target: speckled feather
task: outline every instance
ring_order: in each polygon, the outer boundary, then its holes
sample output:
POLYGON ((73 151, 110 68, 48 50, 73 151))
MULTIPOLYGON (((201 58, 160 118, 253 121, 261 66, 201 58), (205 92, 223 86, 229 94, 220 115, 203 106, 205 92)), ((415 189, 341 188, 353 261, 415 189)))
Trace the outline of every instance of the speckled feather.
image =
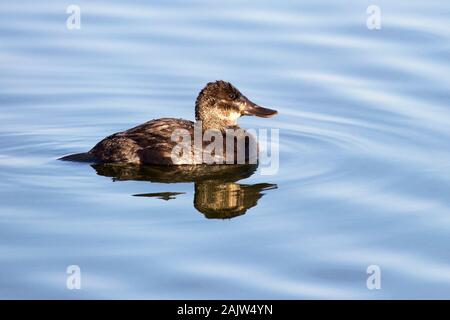
POLYGON ((194 122, 182 119, 168 118, 152 120, 131 129, 108 136, 97 144, 89 153, 93 155, 98 160, 105 163, 120 163, 155 164, 168 165, 172 164, 171 152, 176 143, 170 139, 175 129, 183 129, 188 131, 193 135, 194 122))

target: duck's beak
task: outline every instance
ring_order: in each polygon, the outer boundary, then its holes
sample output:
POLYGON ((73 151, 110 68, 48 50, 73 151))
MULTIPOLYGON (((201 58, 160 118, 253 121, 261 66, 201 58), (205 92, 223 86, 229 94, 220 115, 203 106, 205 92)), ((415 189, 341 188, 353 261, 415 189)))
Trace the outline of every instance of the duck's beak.
POLYGON ((277 111, 275 110, 259 106, 248 99, 244 97, 244 104, 243 102, 244 107, 242 113, 242 115, 256 116, 266 118, 271 117, 277 114, 277 111))

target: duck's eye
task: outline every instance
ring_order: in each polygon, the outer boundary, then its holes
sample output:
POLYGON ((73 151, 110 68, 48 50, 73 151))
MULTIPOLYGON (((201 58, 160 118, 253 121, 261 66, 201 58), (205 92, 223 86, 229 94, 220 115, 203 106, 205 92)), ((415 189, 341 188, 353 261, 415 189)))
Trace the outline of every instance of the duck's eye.
POLYGON ((232 100, 236 99, 236 97, 237 97, 235 93, 231 93, 227 96, 232 100))

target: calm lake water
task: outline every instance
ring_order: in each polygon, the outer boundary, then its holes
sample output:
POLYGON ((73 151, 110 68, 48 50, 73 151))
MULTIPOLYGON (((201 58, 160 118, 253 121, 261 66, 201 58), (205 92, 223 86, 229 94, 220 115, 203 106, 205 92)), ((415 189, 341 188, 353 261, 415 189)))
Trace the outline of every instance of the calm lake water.
POLYGON ((158 298, 162 299, 269 298, 450 298, 450 47, 449 2, 439 1, 376 1, 381 8, 382 30, 368 30, 366 25, 368 1, 303 1, 295 4, 290 1, 209 1, 43 1, 0 2, 0 298, 158 298), (114 173, 82 163, 61 162, 56 159, 66 154, 87 151, 101 138, 154 118, 171 116, 193 119, 196 94, 209 80, 229 80, 253 101, 279 110, 279 116, 269 119, 245 117, 238 122, 245 128, 280 128, 280 170, 274 175, 262 176, 259 169, 224 180, 180 181, 142 179, 142 173, 114 173), (81 9, 81 30, 66 29, 67 5, 76 3, 81 9), (381 290, 367 290, 367 266, 376 264, 381 270, 381 290), (67 266, 80 266, 82 290, 67 290, 67 266), (227 210, 237 202, 240 210, 227 210))

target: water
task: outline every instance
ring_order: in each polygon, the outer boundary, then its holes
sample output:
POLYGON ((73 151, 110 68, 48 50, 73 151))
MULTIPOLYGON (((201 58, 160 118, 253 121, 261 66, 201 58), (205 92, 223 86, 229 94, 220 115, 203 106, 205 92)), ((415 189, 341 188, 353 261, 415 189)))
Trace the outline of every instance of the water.
POLYGON ((370 31, 366 26, 368 1, 309 1, 296 4, 287 1, 219 2, 193 1, 80 1, 82 30, 67 30, 66 23, 68 1, 1 2, 0 32, 0 298, 288 298, 450 298, 450 148, 449 75, 450 48, 449 3, 442 1, 378 1, 382 14, 382 30, 370 31), (263 176, 258 172, 230 184, 239 193, 225 193, 225 198, 242 194, 242 184, 250 188, 248 210, 232 218, 208 217, 201 211, 221 185, 194 189, 194 182, 171 183, 113 179, 107 174, 101 176, 90 165, 56 161, 61 155, 88 150, 103 137, 156 117, 171 116, 193 119, 193 104, 197 94, 206 82, 220 78, 232 82, 254 101, 279 110, 279 116, 270 119, 242 118, 239 123, 246 128, 280 128, 280 169, 276 175, 263 176), (66 267, 78 264, 82 273, 82 290, 66 289, 66 267), (380 290, 367 290, 367 266, 378 265, 382 273, 380 290))

